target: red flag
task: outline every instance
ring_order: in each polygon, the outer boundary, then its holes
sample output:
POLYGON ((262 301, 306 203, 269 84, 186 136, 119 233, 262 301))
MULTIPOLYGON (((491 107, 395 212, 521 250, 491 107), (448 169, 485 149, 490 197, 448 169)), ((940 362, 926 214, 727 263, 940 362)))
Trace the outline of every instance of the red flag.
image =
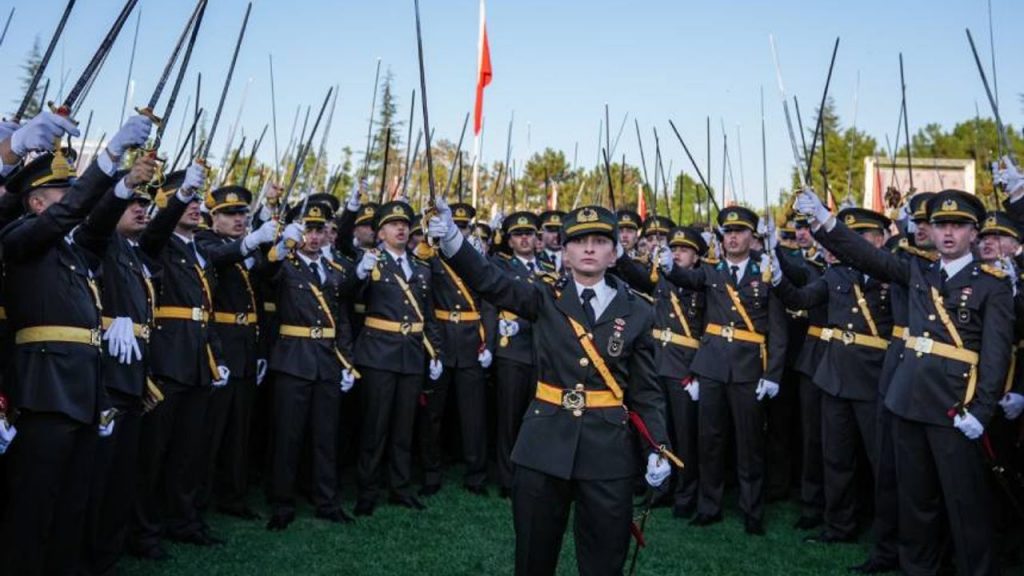
POLYGON ((476 89, 476 96, 474 114, 474 134, 479 136, 482 126, 484 88, 490 84, 493 76, 486 25, 485 7, 484 0, 480 1, 480 24, 478 58, 478 69, 476 89))
POLYGON ((641 220, 646 220, 647 216, 647 208, 646 199, 642 187, 638 187, 637 205, 636 212, 640 216, 641 220))

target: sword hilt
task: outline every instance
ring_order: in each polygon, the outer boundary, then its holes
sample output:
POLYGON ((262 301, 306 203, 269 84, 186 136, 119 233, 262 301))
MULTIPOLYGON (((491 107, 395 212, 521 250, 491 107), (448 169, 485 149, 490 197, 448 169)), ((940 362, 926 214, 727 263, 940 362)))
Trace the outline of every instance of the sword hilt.
POLYGON ((77 126, 78 122, 70 118, 71 113, 71 109, 65 105, 58 106, 53 102, 51 101, 46 104, 52 113, 53 113, 69 119, 73 123, 77 126))
POLYGON ((154 126, 159 126, 164 122, 160 117, 156 116, 154 112, 149 106, 141 108, 137 107, 133 108, 138 114, 147 118, 151 121, 154 126))

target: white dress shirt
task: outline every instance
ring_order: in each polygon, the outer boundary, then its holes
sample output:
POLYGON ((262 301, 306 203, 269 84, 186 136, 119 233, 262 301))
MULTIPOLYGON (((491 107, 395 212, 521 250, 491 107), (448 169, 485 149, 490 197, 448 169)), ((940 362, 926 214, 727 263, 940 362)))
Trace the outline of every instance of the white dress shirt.
POLYGON ((595 320, 599 320, 602 314, 615 296, 617 291, 606 283, 605 279, 602 278, 599 282, 591 286, 585 286, 574 280, 577 294, 580 299, 581 305, 583 304, 582 293, 584 289, 590 288, 595 291, 595 296, 591 299, 590 303, 594 311, 594 316, 595 320))
POLYGON ((740 262, 734 263, 728 260, 724 260, 731 275, 731 273, 734 266, 738 267, 736 275, 736 281, 738 285, 744 278, 746 269, 749 263, 749 257, 740 262))
POLYGON ((315 264, 318 276, 322 285, 326 281, 326 276, 321 258, 311 259, 301 252, 297 252, 297 255, 307 268, 309 268, 311 264, 315 264))
POLYGON ((942 260, 940 264, 940 270, 945 270, 947 275, 947 280, 952 278, 960 271, 973 262, 974 258, 972 252, 968 252, 963 256, 951 261, 942 260))
POLYGON ((412 275, 412 269, 408 259, 408 254, 404 252, 395 252, 385 245, 382 245, 385 251, 400 264, 406 280, 408 280, 412 275))

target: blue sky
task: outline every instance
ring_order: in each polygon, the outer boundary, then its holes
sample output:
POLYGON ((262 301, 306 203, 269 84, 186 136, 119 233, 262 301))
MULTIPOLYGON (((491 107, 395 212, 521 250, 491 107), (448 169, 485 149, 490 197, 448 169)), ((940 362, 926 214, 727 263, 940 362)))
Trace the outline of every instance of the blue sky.
MULTIPOLYGON (((547 146, 564 150, 570 159, 578 141, 580 164, 593 165, 598 155, 597 130, 607 101, 615 130, 627 111, 631 116, 617 154, 639 162, 631 118, 637 117, 648 139, 652 123, 658 127, 667 161, 692 173, 666 121, 672 117, 697 157, 704 158, 704 117, 712 116, 713 186, 721 179, 722 122, 728 134, 737 187, 741 179, 736 141, 739 127, 748 200, 759 205, 761 182, 759 88, 764 86, 767 111, 769 187, 772 191, 786 185, 792 161, 767 36, 775 35, 788 94, 797 94, 807 124, 821 94, 833 40, 842 37, 831 90, 844 125, 852 122, 855 81, 860 74, 858 125, 884 143, 886 133, 893 139, 899 106, 898 53, 904 52, 911 130, 933 121, 948 126, 973 115, 976 101, 984 117, 990 113, 963 30, 970 26, 987 67, 990 55, 986 0, 737 1, 597 0, 588 1, 489 0, 487 6, 494 81, 487 91, 483 161, 503 156, 508 117, 515 110, 514 156, 521 159, 547 146)), ((213 151, 221 153, 248 83, 241 126, 252 139, 271 118, 267 53, 274 54, 279 142, 283 149, 298 105, 319 104, 330 84, 342 88, 329 144, 332 162, 339 159, 341 146, 350 145, 361 159, 377 57, 394 73, 400 117, 407 117, 409 92, 419 88, 412 0, 335 1, 319 0, 257 0, 213 151)), ((463 116, 474 104, 478 0, 421 0, 431 122, 438 136, 456 140, 463 116)), ((196 71, 203 74, 202 106, 214 110, 245 7, 245 0, 210 0, 188 79, 165 140, 173 145, 196 71)), ((192 6, 192 0, 140 0, 142 19, 135 68, 135 103, 146 100, 192 6)), ((9 112, 20 97, 20 66, 36 35, 45 44, 63 8, 64 0, 17 1, 12 27, 0 51, 0 102, 9 112)), ((1001 114, 1005 122, 1021 126, 1024 69, 1019 26, 1024 19, 1024 2, 993 0, 1001 114)), ((79 0, 49 69, 55 91, 62 68, 73 83, 122 5, 121 0, 79 0)), ((95 110, 93 134, 117 129, 135 20, 132 16, 81 113, 95 110)), ((6 18, 12 0, 0 0, 0 18, 6 18)), ((268 135, 260 156, 270 158, 273 146, 268 135)))

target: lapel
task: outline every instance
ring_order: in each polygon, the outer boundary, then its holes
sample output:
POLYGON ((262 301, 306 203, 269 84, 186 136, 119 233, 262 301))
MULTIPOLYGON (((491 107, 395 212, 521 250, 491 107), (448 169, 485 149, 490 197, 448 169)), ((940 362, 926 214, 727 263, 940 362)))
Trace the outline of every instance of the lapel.
POLYGON ((562 312, 575 320, 585 327, 592 328, 587 321, 586 316, 583 310, 581 301, 576 290, 575 283, 570 280, 562 291, 561 295, 556 302, 556 307, 562 312))
POLYGON ((969 285, 973 277, 973 272, 978 262, 976 259, 964 267, 952 277, 947 279, 945 287, 944 293, 951 293, 969 285))
POLYGON ((741 289, 753 282, 759 280, 760 276, 760 269, 759 264, 755 264, 753 256, 748 259, 742 279, 740 280, 739 287, 741 289))

